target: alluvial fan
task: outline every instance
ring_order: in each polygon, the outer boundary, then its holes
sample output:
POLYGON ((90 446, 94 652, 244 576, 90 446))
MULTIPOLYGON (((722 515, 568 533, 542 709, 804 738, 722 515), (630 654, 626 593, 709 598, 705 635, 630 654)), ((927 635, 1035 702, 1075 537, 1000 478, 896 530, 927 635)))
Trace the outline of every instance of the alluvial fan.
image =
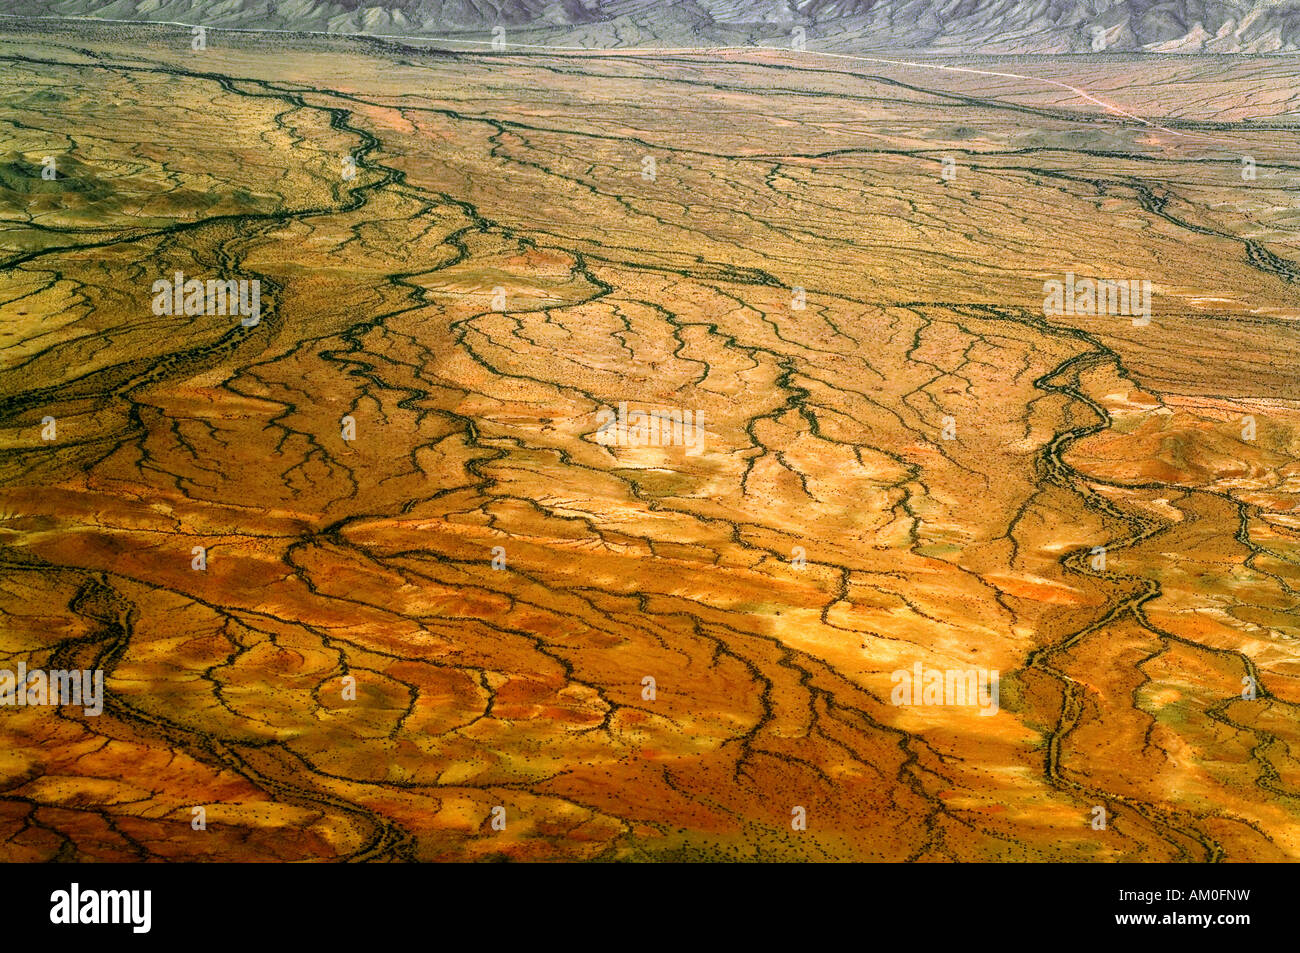
MULTIPOLYGON (((1040 30, 1032 6, 973 4, 963 17, 1005 17, 996 45, 1089 50, 1063 57, 895 56, 859 44, 880 4, 685 4, 662 20, 702 49, 656 51, 646 4, 576 3, 482 6, 482 46, 227 31, 256 5, 226 7, 205 28, 184 3, 122 9, 176 25, 5 20, 0 81, 0 257, 0 857, 9 860, 237 859, 1274 860, 1300 857, 1297 588, 1300 584, 1300 163, 1300 67, 1288 57, 1141 56, 1115 51, 1148 40, 1133 16, 1091 36, 1083 19, 1040 30), (517 46, 516 20, 534 36, 642 49, 568 51, 517 46), (740 36, 783 38, 780 50, 700 41, 740 36)), ((301 29, 422 31, 464 6, 307 4, 268 11, 301 29)), ((964 33, 915 4, 913 22, 935 50, 964 33)))

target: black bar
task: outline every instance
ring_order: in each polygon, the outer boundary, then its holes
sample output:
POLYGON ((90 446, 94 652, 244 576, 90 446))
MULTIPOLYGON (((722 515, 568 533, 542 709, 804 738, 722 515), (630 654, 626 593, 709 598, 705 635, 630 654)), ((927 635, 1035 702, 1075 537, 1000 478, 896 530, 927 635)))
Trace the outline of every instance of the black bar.
POLYGON ((0 867, 10 914, 10 937, 110 938, 128 944, 184 941, 286 943, 386 942, 405 935, 423 936, 436 946, 556 939, 607 944, 659 937, 659 943, 695 942, 710 935, 774 940, 781 934, 883 936, 888 929, 921 937, 993 943, 1013 932, 1034 943, 1048 936, 1164 939, 1179 942, 1192 933, 1229 944, 1288 922, 1292 871, 1280 865, 726 865, 564 865, 456 864, 443 865, 11 864, 0 867), (132 924, 51 924, 52 895, 76 882, 84 903, 86 891, 149 890, 149 932, 136 933, 132 924), (1149 923, 1119 918, 1152 917, 1149 923))

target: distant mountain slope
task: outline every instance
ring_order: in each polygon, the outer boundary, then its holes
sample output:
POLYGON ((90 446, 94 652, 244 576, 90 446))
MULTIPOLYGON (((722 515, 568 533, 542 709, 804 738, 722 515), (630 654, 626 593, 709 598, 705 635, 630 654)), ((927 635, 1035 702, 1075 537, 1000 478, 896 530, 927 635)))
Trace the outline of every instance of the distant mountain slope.
POLYGON ((8 12, 23 15, 88 16, 283 29, 487 38, 495 25, 526 36, 509 38, 597 47, 668 43, 679 45, 783 41, 798 26, 815 49, 900 49, 971 53, 1041 53, 1117 51, 1260 53, 1300 51, 1300 0, 906 0, 564 0, 285 0, 225 0, 215 3, 202 0, 10 0, 8 12))

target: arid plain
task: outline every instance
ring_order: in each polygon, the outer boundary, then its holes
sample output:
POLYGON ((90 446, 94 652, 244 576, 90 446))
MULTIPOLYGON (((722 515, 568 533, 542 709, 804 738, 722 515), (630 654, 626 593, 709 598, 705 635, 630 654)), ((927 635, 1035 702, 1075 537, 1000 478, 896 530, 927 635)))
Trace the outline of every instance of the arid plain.
POLYGON ((774 50, 655 53, 440 52, 372 41, 211 33, 200 52, 178 28, 10 25, 1 37, 0 650, 8 667, 104 669, 104 713, 52 707, 0 708, 0 856, 6 859, 1251 860, 1300 859, 1300 377, 1300 62, 1286 57, 843 58, 774 50), (152 284, 175 275, 261 281, 260 322, 212 314, 154 314, 152 284), (1150 281, 1151 316, 1043 314, 1044 283, 1070 275, 1150 281), (999 671, 999 708, 894 704, 892 672, 926 669, 999 671), (606 445, 595 439, 599 411, 621 405, 698 414, 700 447, 606 445))

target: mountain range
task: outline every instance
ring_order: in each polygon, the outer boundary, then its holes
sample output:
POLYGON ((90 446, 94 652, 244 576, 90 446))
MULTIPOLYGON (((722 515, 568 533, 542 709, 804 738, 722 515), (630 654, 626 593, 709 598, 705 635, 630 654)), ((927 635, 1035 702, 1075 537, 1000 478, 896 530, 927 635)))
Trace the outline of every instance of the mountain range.
POLYGON ((909 50, 967 54, 1043 54, 1076 52, 1265 53, 1292 52, 1300 50, 1300 0, 665 0, 299 0, 226 0, 216 3, 199 0, 10 0, 10 15, 80 17, 184 23, 223 27, 459 38, 488 42, 494 27, 504 28, 509 42, 539 42, 595 48, 649 45, 733 45, 785 43, 795 36, 805 37, 808 48, 835 51, 909 50))

